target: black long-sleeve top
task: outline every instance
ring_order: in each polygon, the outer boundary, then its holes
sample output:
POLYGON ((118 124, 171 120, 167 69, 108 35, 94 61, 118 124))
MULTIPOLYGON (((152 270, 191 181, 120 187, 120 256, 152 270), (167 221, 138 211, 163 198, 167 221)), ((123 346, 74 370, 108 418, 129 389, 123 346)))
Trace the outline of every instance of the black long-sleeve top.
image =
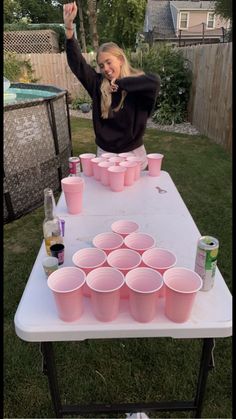
POLYGON ((92 100, 93 122, 95 134, 95 143, 105 151, 118 153, 132 151, 143 144, 143 136, 147 123, 147 119, 150 115, 153 109, 158 92, 160 88, 160 81, 159 76, 152 74, 146 74, 134 77, 133 76, 117 79, 115 83, 120 87, 117 92, 112 93, 112 101, 111 108, 115 108, 120 103, 121 97, 121 89, 127 92, 122 108, 118 111, 113 113, 106 119, 101 118, 101 93, 100 88, 103 76, 97 72, 87 63, 82 54, 78 41, 73 37, 66 40, 66 49, 68 65, 72 71, 82 84, 89 94, 92 100))

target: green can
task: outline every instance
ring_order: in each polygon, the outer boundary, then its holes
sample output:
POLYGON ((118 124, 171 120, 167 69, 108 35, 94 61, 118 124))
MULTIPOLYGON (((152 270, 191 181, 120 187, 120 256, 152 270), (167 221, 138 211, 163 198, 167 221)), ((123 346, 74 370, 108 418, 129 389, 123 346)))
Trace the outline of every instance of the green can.
POLYGON ((195 264, 195 272, 202 278, 203 284, 201 291, 207 291, 211 289, 214 284, 215 274, 217 263, 217 259, 219 248, 219 241, 215 238, 211 236, 202 236, 198 241, 197 248, 195 264))

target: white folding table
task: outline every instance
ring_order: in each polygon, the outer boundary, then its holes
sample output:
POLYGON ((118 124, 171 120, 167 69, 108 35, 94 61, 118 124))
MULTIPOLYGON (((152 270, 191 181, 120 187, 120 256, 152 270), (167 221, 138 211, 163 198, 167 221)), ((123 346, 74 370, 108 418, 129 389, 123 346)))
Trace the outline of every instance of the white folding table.
MULTIPOLYGON (((47 285, 41 261, 46 254, 44 243, 42 244, 14 318, 16 334, 23 340, 31 342, 40 342, 44 361, 44 366, 48 376, 50 389, 56 417, 72 414, 94 412, 120 412, 149 410, 187 410, 195 412, 195 417, 200 417, 201 413, 208 371, 212 363, 213 357, 214 339, 218 337, 227 337, 232 335, 232 296, 218 268, 216 272, 214 287, 208 292, 199 291, 197 295, 189 321, 180 324, 172 322, 164 316, 164 299, 160 298, 160 302, 155 318, 149 323, 141 324, 132 319, 128 307, 128 301, 122 299, 118 317, 114 321, 106 323, 96 320, 92 312, 89 298, 84 298, 84 312, 79 320, 72 323, 66 323, 59 319, 52 294, 47 285), (56 367, 53 354, 53 341, 81 341, 87 339, 122 338, 139 338, 142 337, 203 338, 203 345, 195 399, 192 401, 140 403, 130 403, 115 405, 62 405, 57 380, 56 367)), ((210 231, 200 233, 168 172, 161 171, 161 177, 150 177, 145 170, 134 185, 127 187, 121 192, 114 192, 93 178, 84 176, 85 187, 82 212, 77 215, 68 215, 63 192, 56 207, 58 216, 65 220, 65 263, 61 266, 73 266, 72 256, 78 249, 92 246, 92 239, 96 234, 111 230, 111 223, 119 219, 129 219, 137 222, 140 227, 139 231, 149 233, 155 237, 157 246, 169 249, 177 255, 177 265, 194 269, 197 241, 202 234, 211 234, 210 231), (161 194, 158 187, 166 191, 161 194)))

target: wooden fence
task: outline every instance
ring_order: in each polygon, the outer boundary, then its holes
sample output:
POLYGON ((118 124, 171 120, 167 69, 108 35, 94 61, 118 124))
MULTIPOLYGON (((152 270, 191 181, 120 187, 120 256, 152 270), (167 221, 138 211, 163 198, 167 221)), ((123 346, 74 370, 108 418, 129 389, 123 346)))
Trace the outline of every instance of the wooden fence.
POLYGON ((185 57, 190 61, 193 75, 191 94, 189 105, 189 119, 194 126, 204 135, 211 139, 215 142, 222 145, 227 150, 232 151, 232 43, 219 43, 217 44, 200 45, 181 48, 185 57))
MULTIPOLYGON (((185 57, 190 61, 193 75, 191 94, 189 105, 189 119, 194 126, 199 130, 201 134, 205 135, 217 143, 223 145, 226 149, 231 151, 232 147, 232 43, 219 43, 184 47, 181 48, 185 57)), ((55 54, 35 54, 18 54, 22 58, 30 60, 35 76, 40 84, 51 84, 67 90, 70 94, 72 99, 79 97, 85 100, 87 96, 86 91, 71 71, 68 65, 65 53, 55 54)), ((88 63, 92 63, 95 58, 94 54, 83 54, 88 63)))
MULTIPOLYGON (((49 53, 43 53, 17 54, 18 58, 25 60, 29 60, 32 66, 34 79, 37 79, 39 84, 50 84, 57 87, 68 90, 72 100, 79 97, 86 99, 88 95, 85 90, 81 84, 71 71, 69 67, 67 62, 66 53, 64 52, 62 53, 57 53, 53 54, 49 53)), ((86 53, 88 54, 83 54, 89 64, 93 63, 95 59, 95 55, 91 53, 86 53)))

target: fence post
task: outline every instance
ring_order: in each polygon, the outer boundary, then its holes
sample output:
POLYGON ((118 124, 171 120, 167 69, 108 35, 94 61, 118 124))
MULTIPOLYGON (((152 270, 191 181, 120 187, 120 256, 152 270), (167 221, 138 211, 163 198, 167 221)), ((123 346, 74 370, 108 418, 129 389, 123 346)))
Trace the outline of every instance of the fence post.
POLYGON ((182 30, 179 30, 179 48, 181 45, 181 36, 182 30))
POLYGON ((204 45, 205 40, 204 42, 204 35, 205 35, 204 31, 205 27, 205 23, 203 21, 202 23, 202 27, 203 25, 202 32, 202 42, 204 45))
POLYGON ((224 27, 221 28, 222 30, 223 44, 225 41, 224 42, 225 39, 225 32, 224 27))

